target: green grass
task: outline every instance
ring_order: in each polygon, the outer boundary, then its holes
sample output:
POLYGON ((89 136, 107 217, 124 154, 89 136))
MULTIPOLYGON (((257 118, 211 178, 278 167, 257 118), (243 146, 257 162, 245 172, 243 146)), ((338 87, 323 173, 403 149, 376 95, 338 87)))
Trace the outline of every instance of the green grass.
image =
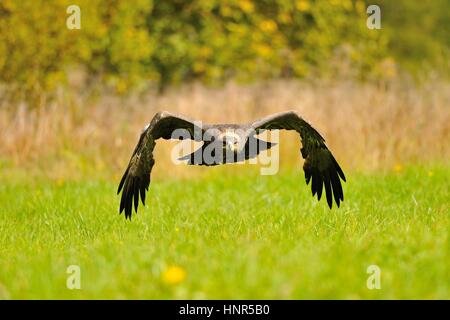
POLYGON ((345 191, 345 201, 340 209, 329 210, 324 199, 319 203, 311 197, 301 172, 284 172, 274 176, 260 176, 252 172, 242 177, 237 175, 245 171, 237 165, 232 174, 220 169, 212 169, 212 175, 206 178, 189 180, 155 181, 151 187, 146 208, 140 207, 140 213, 130 222, 117 212, 119 199, 115 194, 117 181, 89 180, 59 183, 43 179, 35 181, 9 178, 0 184, 0 298, 57 298, 70 299, 89 298, 186 299, 209 298, 295 298, 377 298, 450 298, 449 193, 450 167, 409 167, 398 173, 363 174, 349 172, 345 191), (74 264, 81 267, 81 290, 66 289, 66 267, 74 264), (368 290, 366 268, 373 263, 381 267, 381 290, 368 290), (186 278, 176 285, 163 282, 162 275, 169 266, 178 266, 186 271, 186 278))

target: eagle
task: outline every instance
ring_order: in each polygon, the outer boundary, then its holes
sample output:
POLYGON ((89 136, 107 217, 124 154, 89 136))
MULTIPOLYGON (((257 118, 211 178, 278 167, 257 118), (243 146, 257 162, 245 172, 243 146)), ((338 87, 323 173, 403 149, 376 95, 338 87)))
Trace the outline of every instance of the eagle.
POLYGON ((346 181, 344 173, 325 143, 325 139, 306 121, 294 111, 289 111, 273 114, 251 123, 243 124, 205 124, 166 111, 162 111, 155 114, 152 120, 143 130, 126 169, 119 184, 117 194, 122 191, 120 204, 119 213, 125 212, 125 218, 131 218, 133 205, 137 214, 140 197, 144 207, 146 195, 150 184, 152 169, 155 163, 153 153, 157 139, 175 139, 182 140, 187 139, 202 142, 202 146, 190 154, 180 158, 179 160, 187 160, 188 165, 197 165, 212 166, 243 161, 256 157, 261 151, 269 149, 276 144, 259 139, 257 135, 266 130, 294 130, 300 135, 302 145, 300 152, 304 160, 303 168, 307 186, 311 182, 311 189, 313 198, 317 193, 317 200, 321 199, 323 189, 325 189, 327 203, 331 210, 333 202, 333 196, 338 207, 344 199, 341 180, 346 181))

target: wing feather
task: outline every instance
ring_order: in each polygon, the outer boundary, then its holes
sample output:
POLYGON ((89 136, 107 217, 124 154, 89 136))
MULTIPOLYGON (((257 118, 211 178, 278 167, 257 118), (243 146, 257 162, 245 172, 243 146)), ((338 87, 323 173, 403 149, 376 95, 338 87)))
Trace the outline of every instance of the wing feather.
POLYGON ((317 192, 318 200, 322 199, 321 198, 323 187, 323 179, 319 174, 317 177, 318 181, 317 186, 317 192))
POLYGON ((154 163, 153 152, 157 139, 172 139, 172 133, 177 129, 184 129, 186 134, 178 136, 179 139, 187 138, 195 140, 201 139, 203 134, 202 126, 189 119, 166 112, 159 112, 153 118, 149 125, 143 131, 133 152, 127 168, 124 173, 120 181, 117 192, 119 195, 122 190, 121 199, 119 209, 119 213, 125 212, 125 217, 131 219, 133 204, 136 214, 138 210, 139 196, 144 206, 145 204, 146 193, 149 187, 151 178, 151 173, 154 163))
POLYGON ((332 192, 330 178, 328 172, 326 172, 324 176, 324 180, 326 195, 327 203, 331 210, 333 201, 332 192))
POLYGON ((274 114, 254 122, 252 126, 256 131, 277 129, 294 130, 298 132, 301 137, 302 147, 300 150, 305 162, 303 167, 305 175, 306 184, 312 181, 311 186, 312 196, 317 195, 319 201, 322 194, 322 189, 324 186, 328 205, 332 208, 333 197, 339 208, 340 202, 344 200, 341 180, 346 181, 344 173, 325 143, 325 139, 309 123, 304 120, 294 111, 285 112, 274 114))

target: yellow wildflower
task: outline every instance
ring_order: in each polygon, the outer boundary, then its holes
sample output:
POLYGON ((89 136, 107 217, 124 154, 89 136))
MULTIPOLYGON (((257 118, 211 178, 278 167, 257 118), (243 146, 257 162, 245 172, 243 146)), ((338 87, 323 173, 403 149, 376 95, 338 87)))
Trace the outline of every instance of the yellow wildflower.
POLYGON ((267 32, 275 32, 273 31, 277 30, 277 24, 272 20, 266 19, 268 20, 265 20, 260 23, 260 27, 262 31, 267 32))
POLYGON ((296 7, 299 11, 304 12, 305 12, 309 11, 310 7, 310 3, 306 0, 300 0, 296 1, 296 7))
POLYGON ((180 267, 176 266, 172 266, 168 268, 162 273, 162 278, 163 282, 167 284, 174 285, 180 283, 185 279, 186 275, 186 273, 184 269, 180 267))
POLYGON ((269 46, 262 44, 255 46, 255 49, 259 56, 264 57, 266 58, 270 56, 272 52, 272 50, 269 46))
POLYGON ((58 178, 56 181, 56 183, 57 187, 61 187, 64 186, 65 180, 62 178, 58 178))
POLYGON ((246 13, 252 13, 254 10, 254 6, 252 2, 248 0, 242 0, 240 1, 239 2, 239 7, 246 13))

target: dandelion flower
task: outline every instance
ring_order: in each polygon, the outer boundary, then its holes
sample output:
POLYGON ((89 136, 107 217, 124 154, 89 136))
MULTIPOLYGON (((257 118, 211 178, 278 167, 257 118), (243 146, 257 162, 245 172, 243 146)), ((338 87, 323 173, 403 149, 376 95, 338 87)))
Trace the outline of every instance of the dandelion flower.
POLYGON ((162 273, 162 279, 164 283, 174 285, 180 283, 185 279, 186 275, 186 273, 184 269, 180 267, 176 266, 172 266, 168 268, 162 273))

